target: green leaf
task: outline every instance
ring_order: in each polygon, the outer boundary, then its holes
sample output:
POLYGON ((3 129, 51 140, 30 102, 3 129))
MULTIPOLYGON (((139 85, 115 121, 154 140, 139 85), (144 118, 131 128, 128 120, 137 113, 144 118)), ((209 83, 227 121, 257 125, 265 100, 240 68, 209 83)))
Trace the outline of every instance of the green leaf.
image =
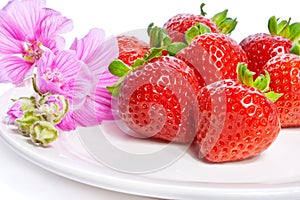
POLYGON ((270 90, 269 86, 271 79, 270 81, 270 76, 268 72, 266 71, 265 70, 266 75, 261 75, 256 78, 254 82, 253 79, 253 75, 256 74, 247 69, 247 64, 245 64, 239 63, 237 68, 238 78, 238 79, 242 84, 253 87, 257 89, 261 92, 265 94, 265 96, 271 100, 273 102, 274 102, 283 95, 281 94, 276 93, 273 91, 267 92, 270 90))
POLYGON ((168 34, 166 30, 166 29, 158 27, 159 26, 154 26, 154 25, 152 22, 148 27, 147 31, 150 38, 150 47, 161 48, 165 48, 172 43, 172 39, 171 38, 168 34))
POLYGON ((169 55, 174 56, 181 50, 185 48, 186 46, 187 48, 187 44, 186 44, 182 42, 175 42, 177 43, 173 43, 167 47, 167 48, 169 55))
POLYGON ((290 53, 297 55, 300 55, 300 41, 296 42, 298 43, 294 43, 293 47, 291 48, 290 53))
POLYGON ((195 26, 190 27, 186 32, 185 35, 185 39, 188 45, 189 44, 190 44, 197 35, 205 34, 206 33, 210 33, 211 31, 211 29, 207 26, 203 24, 197 22, 195 26))
POLYGON ((111 74, 118 77, 121 77, 127 74, 131 69, 122 61, 118 59, 113 61, 112 61, 109 66, 108 68, 111 74))
POLYGON ((119 95, 121 88, 121 83, 122 83, 120 80, 119 82, 111 86, 107 86, 106 89, 110 92, 113 97, 117 98, 119 95))
POLYGON ((228 9, 225 9, 225 10, 221 12, 214 15, 211 19, 214 22, 218 28, 219 32, 225 34, 229 34, 236 28, 237 24, 237 20, 236 18, 234 19, 227 17, 228 11, 228 9))
POLYGON ((278 27, 277 20, 275 16, 272 16, 268 21, 268 28, 271 35, 277 35, 279 31, 278 32, 278 27))
POLYGON ((213 21, 214 21, 217 26, 219 26, 227 17, 228 9, 225 9, 225 10, 214 15, 211 19, 213 21))
POLYGON ((161 48, 151 48, 150 51, 149 55, 145 58, 146 62, 147 62, 153 59, 153 58, 157 58, 162 56, 162 52, 165 50, 161 48))
POLYGON ((268 72, 266 70, 265 73, 267 75, 261 75, 256 78, 254 82, 254 87, 256 88, 262 92, 266 92, 270 90, 269 83, 270 85, 270 76, 268 72))
POLYGON ((283 94, 276 93, 273 91, 269 91, 271 92, 265 93, 265 96, 273 102, 276 102, 283 94))
POLYGON ((254 85, 253 76, 255 73, 250 71, 250 70, 247 69, 247 64, 241 63, 239 63, 237 67, 237 71, 238 79, 242 84, 246 85, 251 86, 253 87, 254 85))
POLYGON ((300 23, 298 22, 296 23, 294 23, 290 25, 290 38, 289 38, 293 43, 297 43, 300 37, 300 23))
POLYGON ((218 28, 220 32, 221 33, 226 34, 230 34, 235 28, 237 24, 237 19, 226 18, 223 22, 219 24, 218 28))

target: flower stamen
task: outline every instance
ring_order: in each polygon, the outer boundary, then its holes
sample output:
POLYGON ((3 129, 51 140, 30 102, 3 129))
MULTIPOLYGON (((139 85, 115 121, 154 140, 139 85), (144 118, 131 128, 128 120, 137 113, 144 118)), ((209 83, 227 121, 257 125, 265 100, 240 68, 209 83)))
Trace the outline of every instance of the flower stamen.
POLYGON ((43 77, 48 80, 54 83, 61 83, 61 82, 63 78, 62 79, 62 74, 59 70, 58 68, 50 69, 52 68, 47 68, 46 71, 47 72, 43 74, 43 77))
POLYGON ((42 43, 40 42, 34 41, 36 42, 30 43, 26 43, 25 46, 25 52, 23 56, 26 61, 33 63, 37 60, 39 60, 44 52, 44 50, 40 47, 42 47, 42 43))

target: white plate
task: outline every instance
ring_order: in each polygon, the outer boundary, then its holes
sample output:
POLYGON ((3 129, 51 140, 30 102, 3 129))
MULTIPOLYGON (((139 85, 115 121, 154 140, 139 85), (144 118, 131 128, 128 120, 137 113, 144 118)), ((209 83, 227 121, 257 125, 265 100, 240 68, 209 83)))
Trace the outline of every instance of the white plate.
MULTIPOLYGON (((94 132, 90 132, 89 128, 80 129, 80 134, 77 132, 63 133, 58 140, 51 146, 47 148, 43 148, 35 146, 26 138, 17 133, 13 127, 1 122, 0 127, 1 132, 0 136, 10 147, 30 161, 52 172, 79 182, 111 190, 133 194, 170 199, 251 199, 298 199, 300 196, 300 162, 299 158, 300 146, 300 128, 282 130, 278 138, 275 142, 268 150, 258 157, 248 160, 239 162, 220 164, 211 164, 198 160, 191 151, 188 151, 177 160, 164 168, 153 172, 134 174, 117 171, 103 164, 95 159, 83 146, 80 136, 84 134, 92 140, 98 137, 94 132)), ((106 122, 97 128, 110 142, 122 151, 127 151, 131 153, 137 152, 144 153, 150 150, 153 151, 166 145, 155 141, 133 139, 126 135, 122 135, 114 122, 106 122)), ((18 97, 25 94, 28 95, 30 90, 29 85, 24 87, 14 88, 2 96, 0 100, 0 116, 1 120, 5 119, 6 111, 11 103, 9 99, 18 97)), ((106 151, 105 153, 114 157, 113 152, 106 151)), ((155 162, 161 162, 158 158, 155 162)))

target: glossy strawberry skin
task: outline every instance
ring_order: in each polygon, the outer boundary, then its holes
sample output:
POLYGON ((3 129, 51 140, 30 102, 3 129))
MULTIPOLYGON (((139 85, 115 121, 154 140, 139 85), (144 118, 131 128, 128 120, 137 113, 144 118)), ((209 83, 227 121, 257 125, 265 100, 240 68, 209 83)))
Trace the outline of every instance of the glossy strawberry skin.
POLYGON ((240 43, 241 47, 243 48, 247 55, 248 61, 248 69, 254 72, 258 75, 260 74, 264 74, 263 69, 262 71, 263 66, 267 63, 268 60, 277 55, 284 53, 289 53, 292 46, 292 42, 290 40, 280 36, 276 36, 264 33, 258 33, 256 34, 250 35, 242 40, 240 43))
POLYGON ((198 77, 199 83, 200 86, 204 86, 222 79, 231 79, 236 80, 237 78, 236 69, 239 62, 246 63, 248 62, 247 57, 245 53, 238 43, 225 34, 211 33, 208 33, 196 36, 190 45, 184 49, 175 56, 183 60, 191 66, 195 70, 198 77))
POLYGON ((211 162, 224 162, 242 160, 258 155, 268 148, 276 138, 280 130, 280 125, 276 106, 260 92, 252 87, 242 85, 238 82, 228 79, 227 80, 219 81, 202 88, 200 102, 200 111, 201 109, 200 120, 201 127, 197 135, 197 141, 199 146, 200 152, 199 156, 204 158, 211 162))
POLYGON ((123 61, 123 62, 129 66, 130 66, 134 63, 136 59, 141 58, 139 59, 143 58, 145 53, 149 53, 149 49, 150 49, 149 45, 145 42, 141 40, 134 36, 120 35, 118 36, 117 36, 119 51, 119 56, 118 58, 123 61))
POLYGON ((300 127, 300 56, 292 54, 284 54, 280 55, 271 58, 263 68, 269 72, 271 78, 270 89, 278 93, 284 94, 278 99, 275 103, 278 108, 281 124, 282 127, 300 127))
POLYGON ((172 39, 173 42, 183 42, 185 41, 184 37, 185 33, 190 27, 195 26, 197 22, 201 23, 207 26, 211 29, 211 32, 218 33, 218 29, 216 25, 212 20, 201 15, 190 14, 186 13, 182 13, 176 15, 172 17, 165 23, 163 27, 165 28, 172 39))
POLYGON ((197 84, 196 77, 192 75, 192 70, 182 61, 174 57, 164 56, 163 57, 154 59, 142 66, 132 71, 125 79, 122 84, 120 93, 118 99, 119 115, 123 122, 132 130, 136 133, 143 136, 179 143, 184 143, 193 141, 195 137, 195 126, 194 119, 197 114, 197 109, 194 109, 196 100, 193 88, 198 88, 197 84))

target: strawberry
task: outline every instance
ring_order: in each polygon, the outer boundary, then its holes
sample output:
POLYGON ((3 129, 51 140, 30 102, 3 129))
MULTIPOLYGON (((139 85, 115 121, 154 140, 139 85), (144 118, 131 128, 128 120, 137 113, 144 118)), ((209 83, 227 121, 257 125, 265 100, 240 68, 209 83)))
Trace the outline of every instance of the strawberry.
POLYGON ((144 58, 143 57, 145 53, 149 53, 149 45, 145 42, 141 40, 140 40, 134 36, 120 35, 118 36, 117 36, 119 51, 119 56, 118 58, 128 65, 132 65, 136 59, 140 58, 144 58))
POLYGON ((250 35, 243 39, 240 44, 246 53, 248 58, 248 68, 254 72, 258 75, 263 73, 263 67, 269 59, 277 55, 291 52, 295 53, 299 52, 299 48, 297 43, 300 36, 300 24, 296 23, 290 24, 290 19, 287 21, 278 22, 278 20, 274 16, 269 19, 268 25, 270 33, 269 34, 265 33, 258 33, 250 35))
POLYGON ((205 4, 201 4, 200 8, 201 10, 201 15, 199 15, 188 13, 180 13, 172 17, 164 24, 163 28, 165 28, 172 39, 172 42, 184 42, 185 40, 184 36, 186 31, 190 28, 196 25, 196 23, 200 23, 206 25, 211 31, 212 32, 219 33, 217 32, 225 33, 229 33, 233 31, 234 30, 237 23, 236 19, 227 18, 227 14, 228 10, 224 10, 224 11, 217 14, 213 17, 211 19, 206 17, 206 13, 202 10, 205 4))
MULTIPOLYGON (((240 65, 239 72, 241 79, 244 83, 228 79, 218 81, 202 88, 199 105, 201 110, 199 123, 201 128, 197 134, 197 143, 199 147, 199 156, 203 157, 210 162, 224 162, 242 160, 258 155, 269 147, 276 138, 280 130, 280 125, 276 105, 261 92, 257 89, 253 87, 254 85, 263 90, 267 90, 269 84, 266 84, 269 80, 267 75, 253 81, 253 74, 244 69, 246 65, 240 65), (244 85, 249 82, 251 86, 244 85)), ((274 93, 272 92, 266 95, 271 97, 274 93)))
POLYGON ((108 69, 114 74, 121 77, 121 82, 111 88, 109 88, 113 95, 118 97, 119 116, 126 125, 137 134, 141 136, 161 139, 162 140, 183 143, 192 142, 195 137, 195 125, 194 121, 197 111, 194 107, 196 100, 194 89, 199 88, 197 84, 197 79, 193 72, 187 64, 181 60, 170 56, 153 56, 153 52, 162 50, 152 49, 145 61, 141 60, 136 61, 136 65, 127 68, 118 61, 112 62, 108 69), (121 71, 126 73, 119 73, 121 71))
POLYGON ((300 126, 300 56, 292 54, 281 54, 283 55, 278 55, 270 59, 263 68, 263 69, 268 71, 272 80, 275 80, 270 83, 270 89, 278 93, 282 93, 284 95, 275 102, 278 109, 280 119, 282 127, 291 127, 300 126))
POLYGON ((221 79, 236 79, 236 67, 239 62, 243 62, 247 63, 247 58, 245 53, 238 43, 228 36, 228 35, 216 33, 205 33, 192 38, 186 40, 191 41, 188 47, 184 48, 176 54, 176 58, 177 57, 183 60, 187 63, 197 72, 194 72, 198 75, 199 85, 202 86, 212 83, 221 79))

